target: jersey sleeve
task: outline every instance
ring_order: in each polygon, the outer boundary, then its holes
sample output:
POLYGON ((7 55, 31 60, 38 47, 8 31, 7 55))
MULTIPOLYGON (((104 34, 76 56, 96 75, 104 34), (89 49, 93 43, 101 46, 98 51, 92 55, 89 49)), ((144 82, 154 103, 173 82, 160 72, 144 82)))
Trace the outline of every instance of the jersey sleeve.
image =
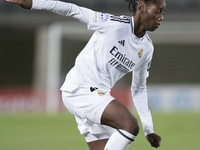
POLYGON ((60 1, 46 0, 33 0, 32 6, 31 10, 44 10, 48 11, 61 15, 66 16, 70 16, 82 22, 87 24, 89 30, 97 30, 101 32, 104 32, 108 31, 108 28, 113 25, 117 23, 116 21, 112 21, 113 17, 113 15, 105 13, 93 11, 93 10, 83 7, 78 6, 75 4, 60 1))
POLYGON ((146 80, 149 75, 149 73, 148 71, 151 60, 152 59, 148 59, 138 70, 133 72, 132 79, 132 88, 131 86, 132 95, 134 103, 134 104, 139 115, 140 119, 142 123, 145 136, 149 134, 154 133, 153 128, 153 123, 151 113, 148 106, 147 90, 146 85, 146 80))
POLYGON ((87 24, 89 23, 90 13, 91 15, 93 11, 89 9, 82 7, 80 7, 74 4, 60 1, 46 0, 33 0, 32 2, 32 6, 31 10, 44 10, 48 11, 61 15, 66 16, 70 16, 76 19, 77 19, 82 22, 87 24))

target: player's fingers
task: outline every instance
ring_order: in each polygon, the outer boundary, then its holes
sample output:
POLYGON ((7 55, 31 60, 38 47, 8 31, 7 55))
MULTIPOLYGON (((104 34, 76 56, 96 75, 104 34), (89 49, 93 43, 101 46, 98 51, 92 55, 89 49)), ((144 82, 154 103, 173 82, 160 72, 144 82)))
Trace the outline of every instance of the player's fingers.
POLYGON ((5 0, 8 2, 15 3, 16 4, 20 4, 22 2, 19 0, 5 0))
POLYGON ((160 141, 159 143, 158 139, 151 138, 149 142, 150 142, 151 146, 156 148, 160 146, 160 141))
POLYGON ((158 145, 158 147, 160 147, 161 141, 162 140, 160 136, 159 137, 157 141, 158 145))
POLYGON ((157 142, 153 141, 151 141, 151 146, 157 148, 158 147, 157 142))
POLYGON ((32 0, 6 0, 6 1, 17 4, 23 8, 27 9, 31 9, 32 5, 32 0))
POLYGON ((10 2, 17 3, 17 0, 7 0, 5 1, 10 2))
POLYGON ((151 134, 146 137, 149 142, 150 142, 151 146, 156 148, 159 147, 160 147, 161 139, 161 137, 155 134, 151 134))
POLYGON ((161 139, 156 139, 152 142, 152 146, 156 148, 160 147, 161 139))

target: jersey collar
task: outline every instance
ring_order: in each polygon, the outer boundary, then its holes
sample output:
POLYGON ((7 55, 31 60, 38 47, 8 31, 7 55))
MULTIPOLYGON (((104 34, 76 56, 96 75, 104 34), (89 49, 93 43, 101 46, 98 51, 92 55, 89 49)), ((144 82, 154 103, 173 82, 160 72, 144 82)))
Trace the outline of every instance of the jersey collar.
POLYGON ((132 16, 131 19, 131 31, 133 35, 134 39, 134 40, 138 41, 142 41, 146 35, 147 33, 147 32, 140 38, 137 37, 134 33, 134 16, 132 16))

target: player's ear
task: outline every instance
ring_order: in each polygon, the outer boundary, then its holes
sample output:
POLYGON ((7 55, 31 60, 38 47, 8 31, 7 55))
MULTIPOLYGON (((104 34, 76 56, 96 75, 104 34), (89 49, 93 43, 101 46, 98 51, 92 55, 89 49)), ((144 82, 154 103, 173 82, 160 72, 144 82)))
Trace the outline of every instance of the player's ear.
POLYGON ((146 4, 142 1, 140 1, 137 6, 137 10, 142 14, 146 11, 146 4))

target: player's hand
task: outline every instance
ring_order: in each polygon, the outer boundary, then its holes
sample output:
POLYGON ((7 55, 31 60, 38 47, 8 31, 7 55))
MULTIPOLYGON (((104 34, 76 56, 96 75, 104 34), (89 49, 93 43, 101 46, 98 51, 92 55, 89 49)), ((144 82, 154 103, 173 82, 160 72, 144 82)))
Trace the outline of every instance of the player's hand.
POLYGON ((31 9, 32 5, 32 0, 5 0, 7 1, 18 5, 22 7, 23 8, 27 9, 31 9))
POLYGON ((158 135, 154 133, 147 135, 146 138, 150 143, 152 147, 158 148, 160 145, 161 141, 161 137, 158 135))

